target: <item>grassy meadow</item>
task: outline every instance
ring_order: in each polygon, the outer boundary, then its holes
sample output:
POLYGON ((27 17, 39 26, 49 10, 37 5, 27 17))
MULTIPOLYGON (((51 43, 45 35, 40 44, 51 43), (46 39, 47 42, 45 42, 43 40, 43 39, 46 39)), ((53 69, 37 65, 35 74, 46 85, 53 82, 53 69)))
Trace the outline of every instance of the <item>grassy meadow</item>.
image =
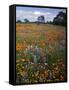
POLYGON ((65 69, 66 65, 66 30, 64 26, 53 25, 49 24, 44 24, 28 23, 23 24, 17 23, 16 24, 16 81, 18 84, 21 83, 28 83, 26 84, 32 83, 53 82, 65 81, 66 79, 66 67, 65 69))

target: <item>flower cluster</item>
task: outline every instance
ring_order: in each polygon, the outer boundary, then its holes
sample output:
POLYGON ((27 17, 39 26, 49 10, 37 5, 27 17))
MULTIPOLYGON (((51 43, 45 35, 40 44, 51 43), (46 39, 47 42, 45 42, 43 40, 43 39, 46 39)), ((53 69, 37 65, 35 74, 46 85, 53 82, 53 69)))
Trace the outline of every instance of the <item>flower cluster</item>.
POLYGON ((41 24, 43 25, 31 24, 24 24, 18 25, 17 23, 16 28, 16 81, 18 84, 21 83, 31 83, 48 82, 65 81, 66 77, 66 65, 65 56, 66 58, 65 54, 66 50, 65 43, 66 45, 65 38, 65 32, 64 27, 49 25, 51 26, 47 25, 48 26, 41 24))

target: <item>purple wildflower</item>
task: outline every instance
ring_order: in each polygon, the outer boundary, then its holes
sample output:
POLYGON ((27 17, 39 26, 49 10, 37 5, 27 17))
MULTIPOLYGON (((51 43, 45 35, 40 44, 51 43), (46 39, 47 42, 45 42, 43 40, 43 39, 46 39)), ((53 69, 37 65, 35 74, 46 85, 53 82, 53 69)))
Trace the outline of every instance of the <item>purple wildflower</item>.
POLYGON ((44 55, 43 59, 45 65, 46 62, 46 57, 44 55))
POLYGON ((46 58, 43 52, 42 55, 44 64, 46 64, 46 58))
POLYGON ((34 61, 35 65, 37 63, 37 59, 35 54, 34 56, 34 61))
POLYGON ((36 45, 35 52, 35 54, 38 55, 39 53, 39 49, 36 45))

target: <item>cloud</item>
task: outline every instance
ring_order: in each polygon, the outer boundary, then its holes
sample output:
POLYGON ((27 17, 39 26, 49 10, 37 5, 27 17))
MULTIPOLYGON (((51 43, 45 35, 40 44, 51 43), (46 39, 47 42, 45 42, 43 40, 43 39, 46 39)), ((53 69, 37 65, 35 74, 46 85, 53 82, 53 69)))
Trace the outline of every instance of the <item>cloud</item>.
POLYGON ((26 11, 20 10, 16 10, 16 20, 19 20, 24 21, 25 17, 26 18, 30 21, 37 21, 38 16, 43 15, 45 17, 45 21, 52 21, 53 19, 53 18, 57 15, 51 12, 45 12, 33 11, 26 11))

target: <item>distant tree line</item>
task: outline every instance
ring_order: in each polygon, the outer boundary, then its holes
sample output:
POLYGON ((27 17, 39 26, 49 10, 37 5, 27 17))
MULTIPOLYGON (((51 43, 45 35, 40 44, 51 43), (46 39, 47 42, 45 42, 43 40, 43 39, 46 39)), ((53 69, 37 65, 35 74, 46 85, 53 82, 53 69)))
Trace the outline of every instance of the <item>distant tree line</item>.
MULTIPOLYGON (((31 22, 27 19, 24 19, 24 23, 28 23, 31 22)), ((15 22, 19 23, 23 23, 21 20, 18 20, 15 22)))
POLYGON ((17 21, 17 23, 34 23, 43 24, 47 23, 48 24, 61 25, 65 26, 67 24, 67 20, 66 22, 67 18, 66 13, 62 12, 59 12, 53 20, 54 21, 49 21, 45 22, 45 17, 42 15, 37 18, 37 21, 33 22, 29 21, 26 17, 23 22, 20 20, 17 21))

